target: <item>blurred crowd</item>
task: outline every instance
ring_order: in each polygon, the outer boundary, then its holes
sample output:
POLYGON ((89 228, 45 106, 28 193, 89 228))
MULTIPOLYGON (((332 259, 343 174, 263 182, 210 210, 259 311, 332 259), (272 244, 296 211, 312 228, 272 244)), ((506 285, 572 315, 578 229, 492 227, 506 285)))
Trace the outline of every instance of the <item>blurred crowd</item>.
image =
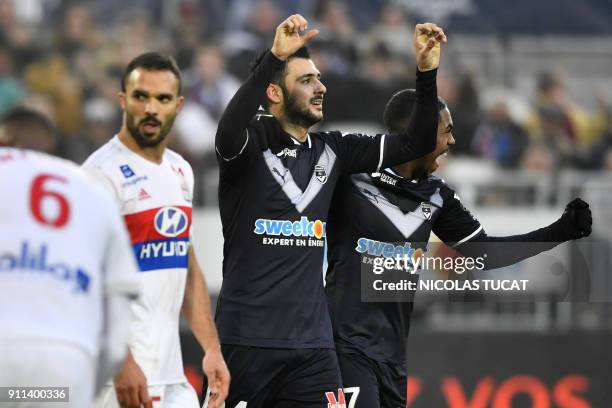
MULTIPOLYGON (((225 106, 248 73, 250 60, 264 48, 270 46, 276 26, 288 13, 301 12, 321 31, 311 45, 311 52, 328 88, 325 100, 325 122, 322 126, 347 122, 372 124, 382 130, 382 111, 386 101, 396 90, 414 86, 415 72, 411 41, 414 24, 422 17, 403 3, 382 0, 330 1, 280 0, 132 0, 128 2, 117 0, 0 0, 0 116, 21 105, 46 113, 56 128, 44 148, 80 163, 93 151, 115 134, 120 127, 121 113, 117 100, 121 74, 126 64, 142 51, 157 50, 174 56, 183 72, 183 88, 187 103, 175 123, 172 146, 191 162, 197 175, 216 168, 213 144, 217 121, 225 106)), ((561 167, 612 171, 612 125, 610 108, 604 98, 598 98, 597 109, 588 111, 569 100, 563 76, 553 71, 540 73, 531 95, 523 95, 528 105, 528 112, 517 120, 504 97, 483 105, 472 73, 445 70, 439 74, 439 93, 449 103, 455 124, 455 153, 489 159, 504 168, 553 172, 561 167)))

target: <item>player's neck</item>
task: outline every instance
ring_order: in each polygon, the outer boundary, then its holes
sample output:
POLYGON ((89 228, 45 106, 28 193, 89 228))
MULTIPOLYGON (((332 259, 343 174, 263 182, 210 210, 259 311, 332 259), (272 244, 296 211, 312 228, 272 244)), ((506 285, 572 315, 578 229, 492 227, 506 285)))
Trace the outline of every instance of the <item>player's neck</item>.
POLYGON ((286 121, 281 120, 280 122, 282 127, 284 131, 300 142, 306 142, 308 133, 308 128, 293 124, 286 121))
POLYGON ((397 174, 405 178, 410 179, 414 178, 416 168, 419 162, 415 161, 411 161, 405 163, 394 166, 393 169, 397 174))
POLYGON ((165 141, 163 141, 156 146, 152 147, 141 147, 134 139, 130 134, 128 129, 123 125, 118 135, 119 140, 130 150, 135 153, 139 155, 147 160, 159 165, 162 161, 163 155, 166 145, 165 141))
POLYGON ((283 130, 297 140, 301 142, 306 142, 309 128, 291 122, 284 116, 279 108, 271 107, 270 112, 279 122, 283 130))

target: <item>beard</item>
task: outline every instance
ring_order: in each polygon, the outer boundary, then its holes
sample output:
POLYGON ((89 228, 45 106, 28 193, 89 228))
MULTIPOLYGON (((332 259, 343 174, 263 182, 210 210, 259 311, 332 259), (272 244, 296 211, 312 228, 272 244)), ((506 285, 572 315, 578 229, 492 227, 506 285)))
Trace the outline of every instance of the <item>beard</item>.
POLYGON ((287 95, 285 99, 285 116, 289 122, 304 128, 309 128, 323 119, 323 116, 318 117, 311 112, 308 107, 300 107, 296 99, 293 95, 289 93, 285 90, 283 90, 284 95, 287 95))
POLYGON ((132 137, 139 146, 139 147, 144 148, 156 147, 166 138, 174 122, 175 116, 171 116, 164 124, 154 117, 147 117, 143 119, 138 123, 136 123, 136 119, 130 113, 126 112, 126 122, 128 130, 132 137), (154 123, 160 127, 156 136, 149 137, 141 133, 139 127, 146 123, 154 123))

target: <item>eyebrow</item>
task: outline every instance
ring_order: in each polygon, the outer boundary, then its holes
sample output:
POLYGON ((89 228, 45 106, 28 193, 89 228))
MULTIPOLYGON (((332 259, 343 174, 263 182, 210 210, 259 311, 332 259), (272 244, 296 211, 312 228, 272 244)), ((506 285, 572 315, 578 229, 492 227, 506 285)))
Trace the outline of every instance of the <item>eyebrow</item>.
POLYGON ((297 78, 297 81, 311 77, 316 77, 320 79, 321 77, 321 73, 310 73, 302 75, 297 78))
MULTIPOLYGON (((137 95, 150 96, 150 92, 139 89, 135 89, 132 91, 132 95, 137 95)), ((154 96, 156 98, 168 98, 172 99, 174 98, 174 94, 170 93, 161 93, 154 96)))

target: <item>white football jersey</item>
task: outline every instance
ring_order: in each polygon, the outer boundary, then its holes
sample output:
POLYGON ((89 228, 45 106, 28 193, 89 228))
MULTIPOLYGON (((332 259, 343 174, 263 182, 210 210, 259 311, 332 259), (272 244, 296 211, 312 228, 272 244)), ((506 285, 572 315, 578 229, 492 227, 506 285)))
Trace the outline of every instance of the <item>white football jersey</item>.
POLYGON ((138 276, 136 262, 131 252, 127 233, 111 196, 75 164, 37 152, 8 148, 0 148, 0 183, 2 190, 0 211, 0 342, 38 341, 67 343, 82 348, 95 359, 98 355, 101 337, 105 328, 105 295, 117 294, 134 295, 138 293, 138 276))
POLYGON ((141 291, 139 299, 132 304, 133 315, 130 330, 130 349, 135 359, 145 374, 149 385, 160 385, 185 382, 179 338, 179 319, 186 283, 192 212, 193 173, 190 165, 178 154, 166 148, 161 164, 154 163, 131 151, 116 136, 90 156, 83 165, 105 184, 115 195, 131 237, 132 246, 140 269, 141 291))

